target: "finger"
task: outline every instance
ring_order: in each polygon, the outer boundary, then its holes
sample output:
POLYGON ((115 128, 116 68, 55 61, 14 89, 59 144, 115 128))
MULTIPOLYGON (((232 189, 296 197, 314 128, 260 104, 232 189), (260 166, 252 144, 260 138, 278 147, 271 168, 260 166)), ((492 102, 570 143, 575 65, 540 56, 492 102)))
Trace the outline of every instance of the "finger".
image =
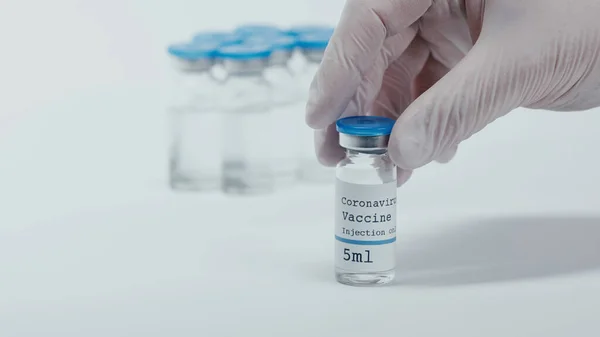
MULTIPOLYGON (((406 97, 406 102, 402 101, 402 111, 410 102, 410 82, 418 73, 427 59, 428 53, 427 47, 423 41, 417 38, 407 47, 401 44, 406 40, 406 36, 397 35, 386 40, 386 45, 380 53, 378 64, 372 70, 369 77, 365 79, 352 102, 344 112, 338 118, 355 115, 376 114, 383 108, 374 106, 375 97, 380 96, 380 89, 386 91, 395 103, 398 98, 406 97), (389 61, 393 61, 391 68, 385 70, 389 61), (403 83, 399 88, 398 83, 403 83)), ((338 133, 332 124, 315 132, 315 146, 318 159, 324 166, 334 166, 344 154, 344 149, 338 145, 338 133)), ((410 30, 406 30, 405 34, 415 37, 410 30)), ((399 105, 390 103, 394 107, 399 105)))
POLYGON ((369 111, 381 88, 384 75, 390 63, 399 58, 406 50, 410 54, 406 57, 411 57, 413 53, 407 49, 417 33, 415 28, 410 27, 398 34, 386 39, 377 59, 366 74, 353 97, 342 114, 338 118, 357 115, 364 115, 369 111))
POLYGON ((445 150, 439 155, 436 157, 435 161, 442 164, 450 162, 454 157, 456 154, 458 149, 458 145, 452 145, 445 150))
POLYGON ((414 80, 423 68, 429 56, 429 51, 425 42, 417 36, 406 50, 406 51, 387 68, 383 77, 381 88, 373 105, 370 110, 373 115, 383 116, 388 118, 397 119, 400 115, 412 101, 411 90, 414 80))
POLYGON ((397 186, 399 187, 405 184, 410 178, 412 176, 413 170, 406 170, 401 168, 397 168, 397 186))
POLYGON ((316 155, 320 163, 325 166, 330 167, 336 166, 338 162, 345 157, 345 151, 339 144, 339 135, 334 124, 332 124, 325 128, 326 129, 315 130, 314 137, 316 155))
POLYGON ((482 129, 492 121, 520 105, 521 84, 517 81, 519 70, 518 64, 505 47, 492 40, 484 41, 480 40, 477 44, 457 66, 414 101, 397 120, 390 139, 389 149, 392 160, 400 167, 406 169, 413 169, 423 166, 439 157, 482 129))
POLYGON ((449 72, 449 68, 448 68, 434 58, 433 55, 430 55, 421 71, 415 79, 413 84, 412 91, 412 98, 413 100, 417 98, 422 94, 428 90, 444 76, 449 72))
MULTIPOLYGON (((430 55, 423 69, 416 78, 413 84, 413 94, 412 92, 413 99, 415 99, 428 90, 444 76, 449 72, 448 68, 434 58, 433 55, 430 55)), ((457 145, 453 145, 436 157, 435 161, 439 163, 447 163, 451 161, 456 154, 458 147, 457 145)))
POLYGON ((321 65, 312 82, 306 112, 306 123, 314 129, 321 129, 334 122, 344 111, 350 101, 354 96, 363 78, 378 57, 385 41, 386 37, 391 36, 408 27, 420 17, 431 6, 431 0, 376 0, 372 1, 356 0, 348 0, 343 11, 340 21, 325 52, 321 65))
POLYGON ((475 43, 479 38, 483 25, 483 20, 485 4, 485 1, 476 1, 468 0, 464 2, 465 6, 465 13, 467 18, 467 22, 472 42, 475 43))

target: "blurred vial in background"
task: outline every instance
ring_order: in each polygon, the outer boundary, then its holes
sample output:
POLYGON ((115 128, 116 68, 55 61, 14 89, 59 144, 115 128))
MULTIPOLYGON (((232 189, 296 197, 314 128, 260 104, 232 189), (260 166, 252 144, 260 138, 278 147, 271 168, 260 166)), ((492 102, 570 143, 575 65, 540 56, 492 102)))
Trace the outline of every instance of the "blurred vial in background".
POLYGON ((317 183, 333 183, 335 176, 335 169, 330 167, 326 167, 319 163, 315 153, 314 140, 314 130, 305 125, 304 118, 304 110, 308 98, 309 88, 323 57, 324 52, 331 36, 331 31, 321 31, 321 32, 297 35, 297 45, 305 61, 303 66, 298 72, 298 80, 301 87, 300 93, 303 106, 302 113, 302 126, 300 138, 300 147, 299 151, 300 163, 300 179, 303 181, 317 183))
POLYGON ((222 134, 223 140, 223 179, 222 188, 225 193, 237 194, 271 193, 274 187, 273 160, 277 154, 273 152, 273 145, 276 141, 273 137, 274 126, 271 111, 271 87, 264 75, 272 51, 269 45, 263 45, 242 43, 235 45, 220 47, 218 54, 222 61, 227 74, 223 86, 223 99, 221 104, 224 121, 222 134))
POLYGON ((271 103, 272 103, 271 114, 273 129, 272 136, 274 137, 271 147, 276 155, 276 162, 273 168, 275 187, 289 186, 297 181, 299 172, 298 151, 299 146, 298 141, 300 127, 304 124, 303 107, 300 107, 299 86, 288 64, 296 45, 296 39, 290 35, 255 35, 246 39, 246 44, 268 44, 273 49, 264 76, 273 88, 271 103))
POLYGON ((288 35, 297 36, 311 34, 327 34, 331 36, 333 34, 334 28, 330 26, 326 25, 297 25, 299 26, 294 26, 284 32, 288 35))
MULTIPOLYGON (((243 38, 241 35, 231 32, 214 31, 210 32, 202 32, 195 34, 192 38, 192 44, 205 44, 209 43, 216 44, 221 47, 238 44, 243 42, 243 38)), ((226 74, 222 64, 221 60, 217 58, 213 67, 212 71, 213 75, 216 79, 220 81, 224 80, 226 74)))
POLYGON ((217 84, 211 74, 211 69, 214 63, 218 46, 212 43, 175 44, 168 47, 168 52, 172 58, 174 66, 174 94, 168 110, 168 116, 171 128, 170 133, 171 140, 169 149, 170 185, 174 190, 213 190, 219 188, 221 171, 219 147, 217 142, 218 134, 214 131, 219 127, 220 118, 215 101, 216 88, 217 84))
MULTIPOLYGON (((334 28, 326 25, 300 25, 296 26, 293 26, 283 32, 287 35, 292 36, 298 39, 301 35, 323 35, 328 38, 333 34, 334 28)), ((300 73, 304 71, 307 63, 307 61, 302 52, 302 49, 298 48, 293 54, 291 58, 289 63, 290 67, 294 73, 300 73)), ((308 88, 301 87, 306 91, 304 94, 307 94, 308 88)))
POLYGON ((277 27, 272 25, 264 24, 247 24, 238 26, 234 31, 234 34, 241 36, 245 38, 260 36, 273 36, 282 35, 285 33, 277 27))
POLYGON ((243 37, 238 34, 227 32, 220 32, 203 32, 195 34, 192 39, 192 43, 213 43, 221 45, 219 46, 224 46, 237 44, 243 42, 243 37))

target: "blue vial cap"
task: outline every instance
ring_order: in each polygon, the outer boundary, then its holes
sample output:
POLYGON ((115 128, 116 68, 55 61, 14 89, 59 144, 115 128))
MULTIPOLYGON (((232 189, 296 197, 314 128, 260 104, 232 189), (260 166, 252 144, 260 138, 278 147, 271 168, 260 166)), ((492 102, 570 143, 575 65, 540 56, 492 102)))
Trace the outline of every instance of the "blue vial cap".
POLYGON ((287 51, 292 50, 296 47, 297 43, 296 38, 291 36, 281 35, 270 35, 272 36, 264 35, 258 36, 253 36, 246 39, 244 43, 253 44, 270 45, 273 50, 283 50, 287 51))
POLYGON ((275 26, 271 25, 253 24, 248 24, 246 25, 242 25, 237 27, 234 31, 234 33, 240 35, 244 36, 265 35, 269 36, 270 35, 282 35, 285 33, 275 26))
POLYGON ((213 43, 217 43, 222 46, 240 43, 243 41, 243 37, 239 35, 234 33, 224 32, 205 32, 201 33, 195 34, 192 40, 193 43, 207 43, 205 42, 213 43))
POLYGON ((218 57, 225 59, 241 60, 262 59, 268 58, 272 54, 272 49, 269 44, 247 43, 242 43, 240 44, 225 46, 219 48, 217 53, 218 57))
POLYGON ((356 136, 383 136, 390 135, 394 126, 395 120, 389 118, 377 116, 354 116, 352 117, 348 117, 337 120, 336 125, 336 130, 340 133, 356 136))
POLYGON ((178 58, 190 60, 208 59, 216 57, 216 53, 219 46, 215 43, 179 43, 170 45, 167 50, 169 54, 178 58))
POLYGON ((322 33, 313 33, 298 35, 297 38, 297 43, 298 47, 305 49, 316 49, 318 50, 326 48, 328 44, 332 34, 320 32, 322 33))
POLYGON ((332 27, 324 25, 303 25, 299 26, 293 26, 285 32, 289 35, 295 36, 309 34, 327 34, 332 35, 334 30, 332 27))

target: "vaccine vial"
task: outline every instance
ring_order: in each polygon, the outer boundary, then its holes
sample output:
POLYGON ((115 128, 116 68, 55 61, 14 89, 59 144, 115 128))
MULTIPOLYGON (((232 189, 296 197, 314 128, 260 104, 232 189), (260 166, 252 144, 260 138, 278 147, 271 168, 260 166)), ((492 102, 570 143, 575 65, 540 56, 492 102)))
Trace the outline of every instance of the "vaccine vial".
POLYGON ((319 28, 320 27, 299 26, 287 31, 287 34, 296 38, 298 48, 295 56, 296 60, 292 60, 294 65, 293 70, 298 73, 298 80, 303 89, 302 93, 305 99, 308 97, 309 89, 311 83, 322 60, 326 48, 334 30, 325 27, 319 28))
POLYGON ((271 86, 264 76, 272 50, 269 45, 244 43, 219 48, 218 55, 222 62, 227 75, 222 85, 224 93, 221 106, 224 119, 222 137, 223 180, 222 185, 223 191, 228 194, 251 194, 268 193, 272 191, 274 186, 273 166, 275 154, 272 148, 274 127, 282 127, 273 123, 271 109, 271 86))
MULTIPOLYGON (((329 32, 321 32, 301 35, 297 36, 297 43, 304 60, 304 64, 298 72, 298 80, 302 88, 301 93, 301 105, 302 111, 301 115, 303 119, 310 86, 320 64, 331 35, 329 32)), ((335 169, 330 167, 323 166, 318 160, 315 155, 314 138, 315 132, 303 122, 302 124, 301 134, 299 138, 300 142, 299 155, 300 167, 299 174, 302 181, 313 183, 330 183, 334 181, 335 175, 335 169)))
POLYGON ((319 24, 307 24, 305 25, 301 25, 293 26, 286 30, 285 33, 292 36, 297 36, 311 34, 326 34, 333 35, 334 28, 327 25, 319 24))
MULTIPOLYGON (((238 34, 231 32, 215 31, 197 32, 192 38, 192 43, 197 44, 205 44, 209 43, 216 44, 221 47, 238 44, 243 42, 244 37, 238 34)), ((221 59, 216 58, 212 69, 212 73, 214 78, 219 81, 223 81, 226 75, 225 71, 222 64, 221 59)))
POLYGON ((272 131, 273 140, 271 144, 271 150, 277 154, 277 162, 273 167, 273 171, 275 188, 291 186, 297 181, 299 164, 298 159, 298 141, 300 126, 304 125, 304 113, 300 108, 299 87, 295 77, 289 66, 289 61, 296 46, 296 41, 293 37, 279 34, 275 35, 256 35, 247 39, 246 43, 258 43, 271 45, 272 51, 265 73, 265 78, 271 85, 273 89, 271 103, 271 116, 274 127, 272 131))
POLYGON ((243 42, 243 37, 237 34, 228 32, 214 31, 208 32, 200 32, 195 34, 192 39, 192 43, 216 43, 222 46, 232 45, 237 44, 243 42))
MULTIPOLYGON (((332 34, 334 30, 332 27, 325 25, 297 25, 285 30, 285 34, 292 36, 298 39, 302 36, 309 36, 303 40, 306 47, 307 42, 311 39, 310 36, 319 35, 324 36, 327 41, 332 34)), ((302 82, 304 93, 306 96, 308 89, 309 81, 312 80, 311 76, 311 72, 316 71, 316 69, 308 69, 309 61, 308 63, 302 51, 302 48, 297 48, 295 52, 294 52, 290 61, 290 67, 292 71, 300 73, 304 78, 302 82)))
POLYGON ((395 166, 388 156, 387 145, 394 121, 388 118, 372 116, 358 116, 340 119, 336 123, 336 128, 339 133, 339 143, 346 151, 346 157, 336 166, 335 211, 335 277, 339 283, 356 286, 366 286, 383 285, 391 282, 395 276, 396 218, 397 172, 395 166))
POLYGON ((172 189, 193 191, 218 189, 221 181, 220 151, 215 141, 219 136, 215 131, 219 124, 220 118, 215 100, 218 85, 212 76, 211 70, 215 62, 215 57, 218 46, 213 43, 199 43, 193 44, 184 43, 169 45, 168 50, 174 65, 174 78, 173 93, 168 111, 168 116, 170 128, 169 167, 169 181, 172 189))
POLYGON ((234 33, 238 35, 246 38, 254 36, 265 36, 282 35, 284 32, 274 25, 259 23, 249 23, 240 25, 235 28, 234 33))

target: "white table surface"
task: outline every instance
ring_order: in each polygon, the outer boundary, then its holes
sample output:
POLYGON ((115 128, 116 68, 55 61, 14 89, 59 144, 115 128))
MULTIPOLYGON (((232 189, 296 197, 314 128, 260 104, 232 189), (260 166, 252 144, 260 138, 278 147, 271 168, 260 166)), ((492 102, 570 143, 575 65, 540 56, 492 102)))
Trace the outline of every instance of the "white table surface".
POLYGON ((160 104, 147 98, 158 94, 156 87, 98 89, 91 94, 44 105, 43 112, 15 120, 0 139, 0 336, 367 336, 391 334, 406 336, 544 336, 598 336, 600 296, 600 161, 598 157, 600 110, 572 113, 520 110, 500 119, 464 144, 455 160, 449 165, 432 164, 418 171, 407 185, 399 189, 398 276, 396 284, 381 288, 355 288, 337 284, 333 278, 333 186, 299 186, 264 197, 228 197, 218 193, 173 193, 167 188, 164 116, 160 104))

